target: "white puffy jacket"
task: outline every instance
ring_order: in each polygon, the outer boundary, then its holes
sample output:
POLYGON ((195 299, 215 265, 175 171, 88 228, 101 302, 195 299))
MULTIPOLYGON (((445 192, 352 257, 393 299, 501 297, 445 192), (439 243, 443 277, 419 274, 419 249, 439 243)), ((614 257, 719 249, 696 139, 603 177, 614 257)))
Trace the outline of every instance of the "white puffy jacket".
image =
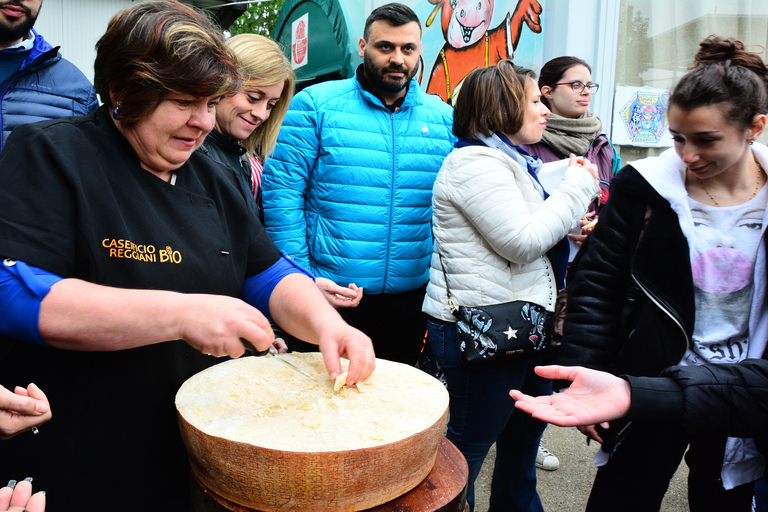
POLYGON ((460 305, 476 306, 523 300, 543 306, 553 312, 557 291, 552 265, 546 255, 578 223, 600 191, 597 181, 585 170, 579 167, 568 168, 558 189, 544 200, 525 169, 499 150, 484 146, 468 146, 453 150, 444 161, 433 188, 433 220, 434 250, 431 261, 430 278, 422 310, 427 314, 442 321, 455 321, 448 306, 444 277, 438 254, 442 255, 454 301, 460 305))

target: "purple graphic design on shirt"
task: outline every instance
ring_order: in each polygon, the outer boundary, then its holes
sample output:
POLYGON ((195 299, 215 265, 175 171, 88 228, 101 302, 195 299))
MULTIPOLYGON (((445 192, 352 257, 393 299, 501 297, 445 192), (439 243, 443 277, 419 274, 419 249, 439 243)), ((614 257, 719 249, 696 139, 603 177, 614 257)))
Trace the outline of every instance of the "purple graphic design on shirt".
POLYGON ((692 268, 694 284, 705 291, 712 293, 731 293, 741 290, 751 283, 753 271, 753 262, 742 252, 733 248, 718 247, 704 252, 693 260, 692 268))

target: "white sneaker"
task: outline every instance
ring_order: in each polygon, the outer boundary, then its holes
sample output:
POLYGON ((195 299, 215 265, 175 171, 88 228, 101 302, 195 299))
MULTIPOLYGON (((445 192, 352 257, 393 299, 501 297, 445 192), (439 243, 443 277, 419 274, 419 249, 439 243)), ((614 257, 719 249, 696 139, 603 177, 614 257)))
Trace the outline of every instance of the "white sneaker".
POLYGON ((552 471, 557 470, 559 466, 559 461, 557 457, 551 453, 540 443, 538 450, 536 461, 536 467, 543 470, 552 471))

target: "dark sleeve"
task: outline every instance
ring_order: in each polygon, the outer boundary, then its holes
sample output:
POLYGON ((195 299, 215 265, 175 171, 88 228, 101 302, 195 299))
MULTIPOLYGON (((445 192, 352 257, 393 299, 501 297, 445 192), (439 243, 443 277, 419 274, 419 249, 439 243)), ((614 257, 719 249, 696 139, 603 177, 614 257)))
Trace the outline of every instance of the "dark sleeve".
POLYGON ((672 367, 664 371, 660 378, 627 377, 631 387, 632 408, 629 415, 633 419, 648 421, 658 420, 679 422, 689 432, 704 435, 722 435, 734 437, 764 437, 768 431, 768 361, 761 359, 751 359, 735 364, 672 367))
POLYGON ((243 179, 240 173, 227 166, 223 166, 228 169, 230 177, 234 177, 240 196, 244 200, 246 213, 242 216, 248 221, 249 246, 248 251, 249 257, 246 272, 246 279, 256 276, 267 270, 281 259, 281 253, 267 232, 261 220, 255 200, 252 193, 243 179))
POLYGON ((246 279, 253 277, 265 271, 280 260, 281 256, 280 252, 264 228, 259 218, 256 209, 255 203, 252 199, 248 202, 249 207, 250 239, 248 264, 246 272, 246 279))
POLYGON ((599 221, 595 229, 586 240, 569 270, 567 313, 564 324, 564 335, 559 364, 571 366, 577 365, 610 372, 610 366, 620 348, 621 336, 620 332, 622 311, 626 302, 630 280, 630 263, 637 241, 637 235, 642 227, 645 205, 632 195, 631 186, 622 186, 622 181, 629 172, 625 170, 613 182, 614 191, 601 213, 599 221))

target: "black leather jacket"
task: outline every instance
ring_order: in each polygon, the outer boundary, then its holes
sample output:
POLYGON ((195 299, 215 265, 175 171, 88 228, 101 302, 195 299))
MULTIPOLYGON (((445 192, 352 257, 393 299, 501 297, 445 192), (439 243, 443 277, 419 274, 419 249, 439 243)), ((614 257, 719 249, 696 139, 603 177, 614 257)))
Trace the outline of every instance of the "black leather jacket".
MULTIPOLYGON (((739 363, 731 364, 673 367, 665 370, 661 378, 627 377, 631 387, 632 404, 629 419, 645 421, 673 421, 694 434, 739 437, 765 438, 768 433, 768 362, 764 359, 749 359, 739 363)), ((760 450, 765 454, 765 443, 759 443, 760 450)))
MULTIPOLYGON (((250 198, 253 198, 253 187, 250 162, 247 156, 247 152, 246 148, 227 138, 214 128, 208 135, 197 151, 202 153, 222 164, 228 171, 233 172, 240 178, 240 181, 250 198)), ((254 211, 258 211, 259 219, 264 225, 263 215, 260 205, 256 205, 254 198, 254 211)))
POLYGON ((678 364, 685 353, 693 332, 695 310, 693 283, 688 244, 679 225, 678 217, 669 204, 632 166, 626 166, 615 176, 609 200, 602 211, 596 228, 583 245, 569 272, 569 294, 560 364, 579 365, 614 373, 641 376, 658 376, 665 368, 678 364))
POLYGON ((219 162, 226 165, 236 172, 241 178, 250 190, 251 188, 251 176, 250 163, 246 154, 246 148, 227 138, 214 128, 207 136, 203 143, 197 150, 219 162))

